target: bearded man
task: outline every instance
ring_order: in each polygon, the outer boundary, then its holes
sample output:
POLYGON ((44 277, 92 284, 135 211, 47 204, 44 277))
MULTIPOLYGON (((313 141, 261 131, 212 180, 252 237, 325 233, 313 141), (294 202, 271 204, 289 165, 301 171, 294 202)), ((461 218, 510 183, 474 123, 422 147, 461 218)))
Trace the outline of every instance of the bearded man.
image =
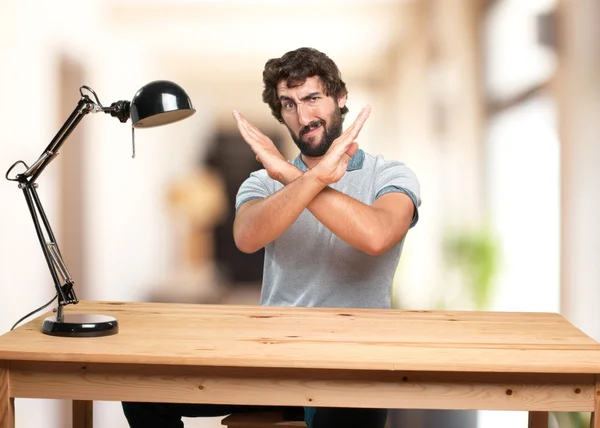
MULTIPOLYGON (((287 128, 300 153, 291 163, 285 160, 272 141, 237 111, 232 111, 239 131, 264 168, 250 174, 237 192, 233 236, 240 251, 251 253, 265 247, 265 254, 260 305, 286 306, 390 309, 391 303, 392 283, 408 230, 417 223, 420 203, 420 186, 415 174, 404 163, 369 154, 360 149, 356 139, 370 113, 370 107, 365 107, 351 125, 343 132, 343 120, 348 110, 346 104, 348 93, 338 67, 327 55, 311 48, 301 48, 268 61, 263 72, 263 101, 268 104, 274 117, 287 128)), ((181 417, 219 416, 234 413, 265 410, 265 407, 252 406, 152 403, 122 403, 131 428, 182 428, 181 417)), ((305 407, 299 408, 309 428, 385 428, 387 409, 305 407)), ((283 408, 289 415, 297 409, 283 408)))

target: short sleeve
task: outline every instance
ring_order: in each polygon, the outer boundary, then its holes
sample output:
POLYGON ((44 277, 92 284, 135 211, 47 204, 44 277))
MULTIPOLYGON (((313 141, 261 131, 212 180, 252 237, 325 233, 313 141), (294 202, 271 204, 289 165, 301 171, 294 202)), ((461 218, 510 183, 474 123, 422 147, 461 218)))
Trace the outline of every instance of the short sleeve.
POLYGON ((243 182, 238 191, 236 197, 235 208, 236 214, 241 206, 248 201, 258 199, 263 199, 269 196, 270 193, 266 184, 263 180, 264 176, 268 177, 264 169, 251 173, 249 177, 243 182))
POLYGON ((410 168, 401 162, 393 161, 387 161, 378 169, 375 181, 375 200, 388 193, 396 192, 403 193, 410 197, 414 205, 414 214, 410 226, 411 228, 417 224, 419 216, 418 211, 421 204, 420 185, 416 175, 410 168))

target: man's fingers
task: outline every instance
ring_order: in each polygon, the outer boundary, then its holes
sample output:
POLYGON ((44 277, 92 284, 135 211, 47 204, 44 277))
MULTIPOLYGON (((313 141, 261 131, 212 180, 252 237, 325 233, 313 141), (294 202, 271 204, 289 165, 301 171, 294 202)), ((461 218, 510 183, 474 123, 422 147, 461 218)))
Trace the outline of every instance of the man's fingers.
POLYGON ((361 111, 349 129, 349 135, 353 141, 357 137, 364 124, 369 116, 371 111, 371 107, 367 104, 361 111))
POLYGON ((347 150, 346 149, 346 154, 351 157, 356 153, 359 147, 358 143, 354 142, 352 142, 349 146, 347 150))
POLYGON ((264 140, 266 137, 259 129, 249 123, 247 123, 247 130, 249 134, 250 135, 251 135, 258 141, 264 140))
POLYGON ((354 130, 357 126, 361 127, 369 116, 371 111, 371 107, 368 105, 364 107, 363 107, 354 121, 346 130, 342 135, 348 134, 354 130))
MULTIPOLYGON (((254 135, 258 132, 258 133, 262 134, 258 129, 249 123, 245 117, 235 110, 234 109, 233 114, 237 124, 244 137, 250 137, 254 135)), ((250 140, 246 142, 251 143, 250 140)))
MULTIPOLYGON (((257 127, 249 122, 245 117, 235 110, 234 109, 233 114, 239 127, 243 127, 246 131, 246 136, 254 138, 255 142, 260 142, 260 140, 266 137, 257 127)), ((248 143, 252 143, 249 140, 248 143)))
POLYGON ((263 163, 261 157, 275 155, 279 154, 280 157, 282 157, 277 151, 271 140, 263 134, 260 130, 245 119, 240 113, 233 109, 233 113, 239 130, 243 138, 255 154, 258 162, 263 163))
POLYGON ((248 144, 252 145, 252 141, 253 139, 249 133, 247 128, 243 121, 239 120, 237 123, 238 128, 241 134, 244 139, 248 144))
POLYGON ((235 119, 238 126, 240 126, 247 122, 243 116, 237 110, 233 110, 233 112, 232 113, 235 119))
POLYGON ((240 130, 248 128, 246 127, 246 123, 247 123, 245 119, 237 110, 233 110, 233 115, 236 121, 236 124, 240 130))
POLYGON ((234 109, 233 114, 238 128, 243 138, 248 144, 252 150, 256 153, 261 148, 259 140, 253 131, 248 127, 248 123, 242 115, 234 109))
POLYGON ((367 105, 361 111, 353 123, 338 137, 334 143, 331 148, 340 145, 347 147, 356 139, 365 122, 369 116, 371 111, 371 107, 367 105))
POLYGON ((331 151, 333 157, 336 158, 340 159, 344 157, 344 155, 348 155, 350 159, 357 152, 359 147, 358 143, 354 142, 351 142, 348 146, 344 147, 345 146, 340 146, 336 147, 333 151, 331 151))
POLYGON ((264 135, 260 130, 260 129, 248 121, 245 117, 235 110, 234 109, 233 114, 234 116, 238 122, 243 124, 243 125, 250 133, 254 133, 259 136, 263 136, 264 135))
POLYGON ((253 130, 257 133, 261 135, 263 135, 259 128, 257 127, 253 124, 246 120, 245 121, 248 126, 248 128, 253 130))
POLYGON ((238 127, 241 131, 242 128, 248 132, 249 134, 252 128, 257 129, 251 125, 244 116, 240 114, 237 110, 234 110, 233 113, 234 117, 236 120, 238 127))

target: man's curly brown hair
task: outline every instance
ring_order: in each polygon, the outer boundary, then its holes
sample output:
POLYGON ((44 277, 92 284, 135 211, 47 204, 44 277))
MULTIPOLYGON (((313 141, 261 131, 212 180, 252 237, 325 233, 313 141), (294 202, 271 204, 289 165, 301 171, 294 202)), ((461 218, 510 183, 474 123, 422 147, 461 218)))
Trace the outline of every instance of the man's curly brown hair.
MULTIPOLYGON (((268 104, 274 117, 280 122, 284 122, 281 113, 281 104, 277 96, 277 84, 282 80, 286 80, 289 89, 303 84, 308 77, 319 76, 325 87, 325 96, 332 96, 336 101, 341 97, 347 94, 347 89, 337 65, 325 54, 313 48, 304 47, 286 53, 280 58, 269 59, 266 63, 263 73, 263 79, 264 87, 262 95, 263 101, 268 104)), ((349 110, 345 105, 340 111, 343 118, 349 110)))

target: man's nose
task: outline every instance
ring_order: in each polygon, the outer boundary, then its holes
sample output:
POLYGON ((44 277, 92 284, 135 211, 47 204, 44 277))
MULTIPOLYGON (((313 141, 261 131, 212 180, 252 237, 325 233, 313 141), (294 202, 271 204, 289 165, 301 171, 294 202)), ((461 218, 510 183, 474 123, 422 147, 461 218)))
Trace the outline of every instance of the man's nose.
POLYGON ((312 122, 313 120, 313 116, 311 112, 310 108, 303 103, 297 105, 298 113, 298 115, 299 121, 302 126, 306 126, 312 122))

